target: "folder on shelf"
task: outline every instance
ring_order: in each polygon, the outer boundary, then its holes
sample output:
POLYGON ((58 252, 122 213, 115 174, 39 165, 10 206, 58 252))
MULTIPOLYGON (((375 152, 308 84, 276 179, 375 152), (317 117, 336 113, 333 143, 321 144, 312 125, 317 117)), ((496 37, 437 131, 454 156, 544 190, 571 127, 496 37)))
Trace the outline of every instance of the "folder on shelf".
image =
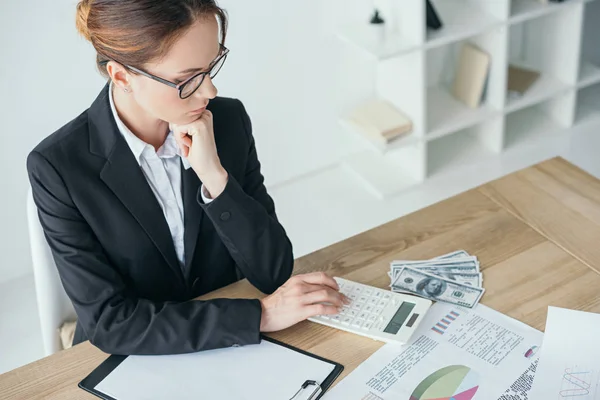
POLYGON ((273 400, 289 399, 298 400, 315 400, 321 397, 343 370, 342 365, 263 336, 261 344, 205 351, 187 354, 156 356, 126 356, 112 355, 79 384, 79 387, 103 399, 116 400, 169 399, 188 400, 204 399, 273 400))
POLYGON ((539 72, 524 68, 513 65, 509 65, 508 74, 507 88, 509 96, 520 95, 524 94, 535 82, 539 78, 540 74, 539 72))
POLYGON ((379 143, 386 144, 399 137, 412 131, 412 121, 402 112, 385 100, 374 100, 363 104, 353 110, 348 119, 348 121, 367 136, 379 143))
POLYGON ((475 108, 479 106, 482 100, 484 90, 489 72, 491 60, 489 54, 483 51, 471 43, 467 43, 462 46, 453 85, 452 92, 453 96, 471 108, 475 108))

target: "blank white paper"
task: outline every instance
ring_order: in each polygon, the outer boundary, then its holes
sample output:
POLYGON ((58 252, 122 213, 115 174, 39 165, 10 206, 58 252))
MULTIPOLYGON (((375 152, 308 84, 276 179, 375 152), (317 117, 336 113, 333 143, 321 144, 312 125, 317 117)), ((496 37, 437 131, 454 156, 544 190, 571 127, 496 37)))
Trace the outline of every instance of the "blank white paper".
POLYGON ((320 383, 334 370, 334 365, 302 354, 282 346, 263 340, 261 344, 200 352, 191 354, 158 356, 129 356, 102 381, 96 386, 97 390, 119 400, 192 399, 280 400, 292 398, 306 380, 313 380, 320 383))

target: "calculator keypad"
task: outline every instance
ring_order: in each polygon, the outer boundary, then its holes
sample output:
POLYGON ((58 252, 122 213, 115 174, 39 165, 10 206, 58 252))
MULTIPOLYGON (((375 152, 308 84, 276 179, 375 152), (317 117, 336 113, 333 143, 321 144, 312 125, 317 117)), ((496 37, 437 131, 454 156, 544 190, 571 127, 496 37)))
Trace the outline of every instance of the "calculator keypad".
POLYGON ((385 308, 392 299, 391 295, 382 289, 358 286, 349 282, 338 282, 340 286, 340 292, 346 295, 351 300, 351 304, 343 306, 339 314, 335 315, 324 315, 317 317, 357 329, 370 330, 379 323, 383 322, 384 318, 381 315, 385 308))

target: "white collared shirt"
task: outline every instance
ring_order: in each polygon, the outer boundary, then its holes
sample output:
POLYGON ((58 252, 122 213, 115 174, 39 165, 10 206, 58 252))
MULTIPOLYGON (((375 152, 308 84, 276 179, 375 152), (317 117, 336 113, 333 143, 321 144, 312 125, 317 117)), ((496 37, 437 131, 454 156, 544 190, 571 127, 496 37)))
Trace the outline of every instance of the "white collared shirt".
MULTIPOLYGON (((177 256, 181 265, 185 264, 184 231, 184 209, 181 191, 181 172, 180 159, 186 170, 190 168, 190 164, 186 158, 181 156, 179 147, 172 132, 169 132, 163 145, 156 152, 153 146, 143 141, 132 133, 130 129, 124 124, 118 115, 114 103, 112 91, 113 86, 111 82, 109 93, 110 107, 119 130, 127 143, 144 174, 149 185, 162 209, 173 239, 177 256)), ((207 197, 203 186, 201 193, 203 201, 207 204, 213 200, 207 197)))

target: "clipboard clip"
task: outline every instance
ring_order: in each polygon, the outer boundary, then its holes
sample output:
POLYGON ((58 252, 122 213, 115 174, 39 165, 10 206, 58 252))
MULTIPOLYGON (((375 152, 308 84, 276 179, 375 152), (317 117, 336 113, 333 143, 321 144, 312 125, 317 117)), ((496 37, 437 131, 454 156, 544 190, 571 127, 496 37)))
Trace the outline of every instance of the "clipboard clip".
POLYGON ((317 396, 321 393, 322 389, 320 385, 316 381, 312 380, 306 380, 301 387, 296 393, 290 400, 311 400, 316 399, 317 396), (308 388, 310 387, 308 386, 315 386, 315 388, 306 399, 303 399, 298 396, 308 388))

